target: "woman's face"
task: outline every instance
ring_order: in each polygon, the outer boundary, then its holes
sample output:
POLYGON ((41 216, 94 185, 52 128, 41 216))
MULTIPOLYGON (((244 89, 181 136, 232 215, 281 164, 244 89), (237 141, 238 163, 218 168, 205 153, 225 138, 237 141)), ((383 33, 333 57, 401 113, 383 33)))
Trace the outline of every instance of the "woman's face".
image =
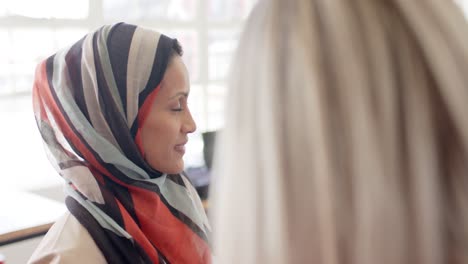
POLYGON ((183 156, 185 152, 185 145, 188 140, 188 133, 193 133, 196 129, 196 125, 193 119, 187 104, 188 95, 190 90, 188 74, 187 70, 180 56, 175 55, 171 58, 162 81, 160 89, 156 95, 150 111, 141 129, 141 137, 143 150, 146 161, 155 169, 164 173, 171 174, 180 173, 184 168, 183 156))

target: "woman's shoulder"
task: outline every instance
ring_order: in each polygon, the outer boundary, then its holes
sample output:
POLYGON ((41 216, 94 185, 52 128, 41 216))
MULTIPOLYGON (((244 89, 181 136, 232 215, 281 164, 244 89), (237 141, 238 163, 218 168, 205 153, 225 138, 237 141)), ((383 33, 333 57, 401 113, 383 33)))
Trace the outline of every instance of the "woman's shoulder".
POLYGON ((54 223, 38 246, 28 262, 33 264, 50 263, 106 263, 105 258, 88 232, 73 215, 67 212, 54 223))

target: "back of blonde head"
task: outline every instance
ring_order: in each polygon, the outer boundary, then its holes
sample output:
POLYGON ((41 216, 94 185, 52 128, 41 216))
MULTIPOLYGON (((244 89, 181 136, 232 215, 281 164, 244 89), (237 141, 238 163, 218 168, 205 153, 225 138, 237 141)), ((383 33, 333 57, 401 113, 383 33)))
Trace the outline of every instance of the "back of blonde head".
POLYGON ((216 177, 212 193, 215 252, 217 263, 280 263, 373 264, 402 263, 413 264, 468 263, 468 116, 465 111, 468 100, 468 26, 462 14, 451 1, 429 0, 422 1, 400 0, 273 0, 260 3, 249 18, 233 67, 226 111, 226 125, 221 136, 215 167, 216 177))

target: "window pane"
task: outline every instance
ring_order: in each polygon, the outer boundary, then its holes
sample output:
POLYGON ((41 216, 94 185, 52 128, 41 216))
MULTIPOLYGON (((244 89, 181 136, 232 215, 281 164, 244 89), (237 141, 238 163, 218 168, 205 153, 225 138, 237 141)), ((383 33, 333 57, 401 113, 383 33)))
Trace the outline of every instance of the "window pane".
POLYGON ((187 152, 184 158, 186 168, 191 167, 198 167, 203 166, 204 162, 203 157, 203 142, 200 133, 204 131, 205 123, 205 110, 204 95, 203 86, 197 85, 191 85, 190 96, 189 94, 188 105, 190 110, 193 118, 196 123, 197 127, 196 133, 189 134, 189 141, 187 145, 187 152))
POLYGON ((256 1, 257 0, 209 0, 209 5, 208 9, 209 19, 213 21, 221 21, 238 20, 242 20, 246 18, 251 10, 256 1))
POLYGON ((19 62, 38 62, 42 59, 47 55, 51 55, 54 51, 54 39, 53 30, 44 28, 42 29, 20 29, 12 30, 12 53, 15 53, 14 61, 19 62))
POLYGON ((0 122, 3 124, 14 124, 15 129, 1 129, 0 145, 1 146, 0 157, 2 161, 2 175, 9 175, 8 177, 2 176, 0 186, 6 186, 13 189, 31 189, 64 182, 55 171, 48 160, 44 151, 42 140, 36 125, 32 108, 31 96, 22 96, 18 97, 0 98, 0 122))
POLYGON ((208 85, 207 98, 207 120, 206 129, 210 131, 219 129, 223 127, 224 123, 224 106, 226 91, 226 85, 208 85))
POLYGON ((35 71, 35 65, 41 60, 47 56, 52 54, 54 50, 53 35, 53 31, 49 29, 20 29, 12 31, 12 53, 16 55, 11 60, 12 78, 14 82, 13 90, 18 91, 26 91, 32 87, 32 78, 35 71))
POLYGON ((0 17, 4 17, 4 16, 8 15, 8 10, 6 5, 5 4, 1 4, 3 5, 0 5, 0 17))
POLYGON ((136 0, 132 1, 128 0, 103 0, 104 18, 111 20, 130 20, 147 19, 156 20, 160 19, 165 20, 173 20, 186 21, 191 20, 194 18, 196 10, 196 0, 136 0))
POLYGON ((14 82, 14 92, 16 92, 31 91, 33 84, 36 63, 29 62, 25 62, 23 63, 18 63, 12 64, 12 78, 14 82))
POLYGON ((455 0, 455 3, 461 8, 465 15, 465 17, 468 17, 468 1, 464 0, 455 0))
POLYGON ((19 29, 11 30, 11 46, 9 50, 11 54, 5 56, 9 56, 7 65, 10 70, 9 76, 4 78, 9 82, 5 81, 8 86, 0 88, 5 91, 28 91, 31 89, 36 65, 42 60, 51 55, 61 48, 70 45, 81 38, 85 33, 86 29, 67 29, 55 30, 43 28, 37 29, 19 29))
POLYGON ((206 126, 205 105, 205 99, 203 87, 199 85, 191 85, 190 93, 188 101, 188 105, 192 115, 197 125, 197 130, 203 131, 204 130, 206 126))
POLYGON ((88 17, 89 1, 79 0, 44 0, 40 1, 22 0, 2 0, 3 7, 0 7, 0 15, 2 16, 15 15, 33 18, 48 18, 71 19, 80 19, 88 17))
POLYGON ((11 69, 12 67, 10 63, 2 61, 0 61, 0 95, 9 94, 13 92, 14 88, 14 84, 11 73, 11 69))
POLYGON ((184 163, 185 168, 196 167, 201 167, 204 165, 203 150, 203 142, 202 138, 201 133, 198 129, 195 133, 188 134, 189 140, 187 144, 187 151, 183 158, 185 165, 184 163))
POLYGON ((239 34, 238 31, 211 31, 209 35, 209 45, 208 49, 209 55, 209 59, 208 63, 209 67, 208 71, 210 80, 222 80, 225 78, 230 66, 232 56, 237 46, 239 34))
POLYGON ((0 95, 5 94, 12 92, 13 88, 13 82, 11 78, 11 59, 10 61, 11 53, 11 39, 7 30, 0 30, 0 95))
POLYGON ((3 63, 8 62, 11 54, 11 39, 9 35, 9 31, 2 29, 0 29, 0 63, 3 63))
POLYGON ((55 37, 54 35, 55 45, 55 49, 57 50, 62 48, 67 47, 73 44, 79 40, 87 34, 88 30, 84 28, 68 28, 66 29, 60 29, 55 31, 55 37))

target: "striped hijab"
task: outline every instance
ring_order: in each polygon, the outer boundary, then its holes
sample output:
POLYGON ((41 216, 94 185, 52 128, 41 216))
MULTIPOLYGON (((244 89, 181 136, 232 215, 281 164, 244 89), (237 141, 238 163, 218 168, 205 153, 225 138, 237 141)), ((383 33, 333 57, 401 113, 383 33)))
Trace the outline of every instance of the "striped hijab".
POLYGON ((106 26, 86 36, 70 47, 58 52, 38 65, 33 90, 33 102, 36 120, 44 142, 49 159, 66 182, 67 197, 66 204, 69 210, 89 232, 109 263, 211 263, 211 255, 208 239, 210 228, 199 198, 193 187, 184 175, 166 175, 152 168, 145 162, 138 147, 140 127, 147 114, 159 87, 176 41, 156 32, 129 24, 120 23, 106 26))

